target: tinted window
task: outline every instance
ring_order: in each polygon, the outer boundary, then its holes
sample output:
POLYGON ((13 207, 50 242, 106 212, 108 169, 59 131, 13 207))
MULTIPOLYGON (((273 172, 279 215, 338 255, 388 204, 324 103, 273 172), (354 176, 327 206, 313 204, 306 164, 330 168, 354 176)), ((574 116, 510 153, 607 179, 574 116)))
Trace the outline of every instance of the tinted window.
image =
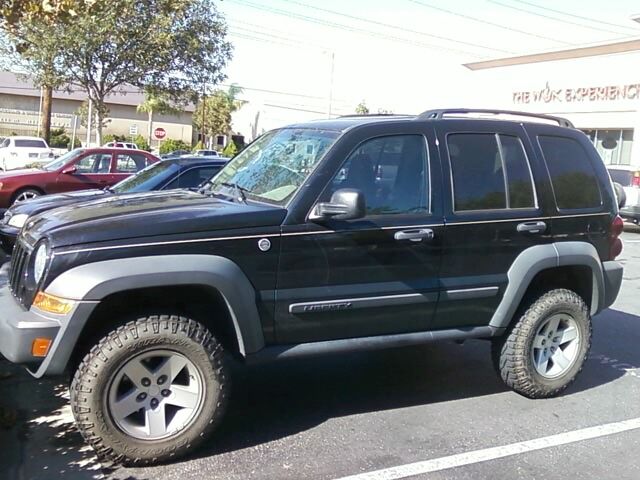
POLYGON ((632 177, 633 175, 631 171, 621 170, 615 170, 611 169, 609 171, 612 181, 619 183, 622 187, 630 186, 632 181, 632 177))
POLYGON ((15 139, 14 142, 15 147, 36 148, 47 148, 47 146, 44 141, 35 139, 32 140, 28 139, 15 139))
POLYGON ((571 138, 551 136, 539 136, 538 141, 543 152, 544 157, 549 170, 558 208, 563 209, 575 209, 596 207, 601 205, 601 196, 595 172, 587 152, 579 142, 571 138))
POLYGON ((378 138, 364 142, 350 156, 334 178, 327 200, 335 190, 343 188, 354 188, 364 192, 368 215, 411 213, 425 212, 429 210, 428 197, 428 176, 426 143, 424 137, 417 135, 403 135, 378 138))
POLYGON ((500 142, 502 155, 506 172, 508 191, 508 208, 533 208, 536 206, 534 190, 530 167, 523 145, 518 137, 505 135, 498 136, 500 142))
POLYGON ((503 209, 507 207, 505 183, 505 179, 496 136, 492 134, 452 134, 447 137, 447 141, 451 164, 454 195, 454 211, 493 209, 503 209))
POLYGON ((220 170, 221 167, 196 167, 188 170, 183 173, 177 178, 171 181, 164 189, 189 188, 197 187, 211 178, 216 173, 220 170))
POLYGON ((103 173, 107 174, 110 173, 111 154, 101 154, 100 153, 86 156, 75 163, 77 173, 103 173))
POLYGON ((146 158, 144 155, 136 154, 119 154, 117 157, 116 168, 119 173, 133 173, 137 172, 141 170, 147 166, 146 158))

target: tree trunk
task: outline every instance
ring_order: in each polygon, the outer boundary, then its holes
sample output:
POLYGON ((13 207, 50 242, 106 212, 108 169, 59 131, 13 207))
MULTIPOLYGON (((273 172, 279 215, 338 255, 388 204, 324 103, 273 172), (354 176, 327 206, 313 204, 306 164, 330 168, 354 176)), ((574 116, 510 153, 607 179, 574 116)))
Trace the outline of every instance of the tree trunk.
POLYGON ((42 137, 48 144, 50 140, 51 123, 52 103, 52 95, 53 91, 52 87, 48 86, 44 86, 42 91, 43 95, 41 118, 42 133, 42 137))
POLYGON ((153 123, 153 111, 151 108, 148 113, 148 129, 147 142, 149 146, 150 148, 151 146, 152 139, 153 123))
POLYGON ((96 101, 95 103, 97 108, 95 109, 96 113, 95 112, 96 124, 96 146, 102 146, 102 134, 104 118, 103 117, 103 109, 101 108, 104 102, 100 101, 100 102, 96 101))

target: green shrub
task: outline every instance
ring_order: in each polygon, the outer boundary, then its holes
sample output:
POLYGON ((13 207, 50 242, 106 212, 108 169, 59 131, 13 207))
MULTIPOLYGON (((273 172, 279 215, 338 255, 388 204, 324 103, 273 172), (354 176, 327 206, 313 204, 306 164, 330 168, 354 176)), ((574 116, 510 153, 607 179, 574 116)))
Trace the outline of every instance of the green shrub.
POLYGON ((191 145, 186 143, 181 140, 169 139, 165 139, 167 140, 162 141, 160 145, 160 154, 164 154, 172 152, 178 150, 182 150, 191 151, 191 145))
POLYGON ((133 143, 135 143, 139 149, 147 151, 151 151, 151 149, 149 143, 148 143, 146 138, 140 134, 139 134, 133 138, 133 143))
POLYGON ((238 148, 235 143, 236 142, 230 141, 224 149, 223 152, 223 156, 230 158, 234 157, 238 152, 238 148))
POLYGON ((198 141, 198 142, 193 148, 193 150, 194 152, 198 150, 204 150, 205 148, 205 147, 202 141, 198 141))

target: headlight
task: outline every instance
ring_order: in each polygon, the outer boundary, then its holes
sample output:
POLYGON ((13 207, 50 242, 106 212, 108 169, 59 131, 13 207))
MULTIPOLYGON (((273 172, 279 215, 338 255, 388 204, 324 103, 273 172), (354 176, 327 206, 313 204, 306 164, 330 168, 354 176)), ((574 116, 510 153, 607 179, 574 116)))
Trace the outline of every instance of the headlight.
POLYGON ((26 222, 28 218, 28 214, 17 214, 19 215, 14 215, 9 218, 8 222, 7 222, 9 226, 12 226, 18 228, 22 228, 26 222))
POLYGON ((34 258, 34 269, 33 273, 35 282, 39 283, 44 273, 47 264, 48 256, 48 249, 46 243, 41 243, 37 248, 34 258))

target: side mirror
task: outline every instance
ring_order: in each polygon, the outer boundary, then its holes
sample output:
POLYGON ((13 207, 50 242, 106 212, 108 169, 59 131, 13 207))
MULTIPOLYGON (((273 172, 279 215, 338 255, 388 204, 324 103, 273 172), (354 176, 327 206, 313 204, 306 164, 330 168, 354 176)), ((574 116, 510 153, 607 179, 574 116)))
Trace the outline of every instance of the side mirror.
POLYGON ((340 189, 333 193, 330 202, 326 202, 318 203, 314 208, 310 218, 312 220, 326 220, 330 218, 340 220, 351 220, 365 217, 366 207, 364 194, 360 190, 352 189, 340 189))
POLYGON ((73 174, 77 172, 77 168, 74 166, 69 166, 62 170, 61 174, 73 174))

